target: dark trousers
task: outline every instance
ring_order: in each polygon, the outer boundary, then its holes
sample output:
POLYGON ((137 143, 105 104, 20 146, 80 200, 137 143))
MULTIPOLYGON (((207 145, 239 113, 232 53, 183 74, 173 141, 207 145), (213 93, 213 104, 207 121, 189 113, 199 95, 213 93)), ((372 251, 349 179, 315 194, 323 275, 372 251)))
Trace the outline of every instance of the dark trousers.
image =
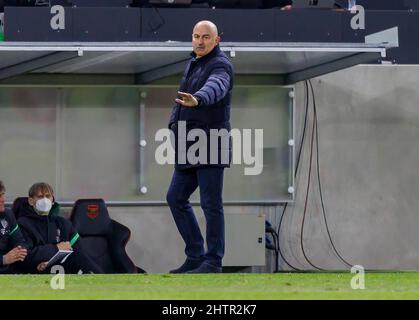
POLYGON ((175 221, 177 227, 186 245, 185 252, 187 257, 191 259, 203 258, 207 262, 218 267, 222 267, 222 259, 224 255, 225 240, 224 231, 224 216, 222 200, 223 182, 224 167, 201 167, 186 170, 175 170, 172 179, 167 196, 167 201, 175 221), (199 187, 200 195, 200 204, 205 216, 206 222, 206 231, 207 251, 205 254, 204 241, 193 210, 190 204, 189 199, 192 193, 199 187))

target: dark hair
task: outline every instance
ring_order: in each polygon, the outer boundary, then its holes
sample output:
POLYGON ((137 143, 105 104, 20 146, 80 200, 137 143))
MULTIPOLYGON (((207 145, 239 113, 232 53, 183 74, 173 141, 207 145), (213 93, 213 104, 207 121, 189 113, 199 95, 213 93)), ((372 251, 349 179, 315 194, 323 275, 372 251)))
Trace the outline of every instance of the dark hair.
POLYGON ((44 182, 40 182, 33 184, 30 188, 28 192, 29 197, 33 198, 40 192, 45 193, 43 192, 48 192, 53 196, 54 196, 54 192, 52 187, 48 184, 44 182))
POLYGON ((4 192, 5 191, 5 187, 3 182, 0 180, 0 192, 4 192))

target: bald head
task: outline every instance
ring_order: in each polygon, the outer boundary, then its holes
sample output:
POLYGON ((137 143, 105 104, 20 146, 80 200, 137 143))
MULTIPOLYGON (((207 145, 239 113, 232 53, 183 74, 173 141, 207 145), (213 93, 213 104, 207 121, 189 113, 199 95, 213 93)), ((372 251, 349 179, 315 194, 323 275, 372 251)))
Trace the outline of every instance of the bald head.
POLYGON ((218 35, 218 30, 216 25, 210 21, 204 20, 199 22, 195 25, 193 29, 192 40, 193 49, 197 57, 198 58, 202 57, 206 55, 212 51, 216 45, 218 45, 220 38, 218 35))
POLYGON ((206 28, 208 31, 209 32, 215 36, 218 36, 218 31, 217 26, 212 22, 207 20, 203 20, 199 22, 194 26, 193 31, 194 33, 196 28, 206 28))

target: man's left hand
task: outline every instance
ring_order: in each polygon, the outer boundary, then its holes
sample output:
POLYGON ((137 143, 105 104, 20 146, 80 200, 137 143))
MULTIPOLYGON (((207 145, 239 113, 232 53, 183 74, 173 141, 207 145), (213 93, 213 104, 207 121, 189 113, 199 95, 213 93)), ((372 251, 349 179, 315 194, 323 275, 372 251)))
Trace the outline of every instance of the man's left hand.
POLYGON ((175 102, 182 105, 183 106, 190 107, 194 107, 198 106, 198 100, 192 95, 188 93, 182 92, 178 92, 178 94, 181 98, 180 100, 179 98, 175 99, 175 102))

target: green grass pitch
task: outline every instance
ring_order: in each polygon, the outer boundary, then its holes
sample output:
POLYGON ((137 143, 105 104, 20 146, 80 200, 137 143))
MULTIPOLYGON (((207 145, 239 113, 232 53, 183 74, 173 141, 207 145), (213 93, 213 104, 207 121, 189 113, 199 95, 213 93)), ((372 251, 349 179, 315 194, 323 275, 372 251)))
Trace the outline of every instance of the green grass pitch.
POLYGON ((65 276, 65 290, 52 290, 50 283, 53 275, 0 275, 0 299, 138 299, 157 299, 161 300, 184 299, 249 299, 253 300, 262 299, 419 299, 419 272, 365 273, 365 290, 353 290, 350 285, 353 274, 348 273, 287 273, 265 274, 224 274, 190 275, 154 274, 146 275, 71 275, 65 276))

